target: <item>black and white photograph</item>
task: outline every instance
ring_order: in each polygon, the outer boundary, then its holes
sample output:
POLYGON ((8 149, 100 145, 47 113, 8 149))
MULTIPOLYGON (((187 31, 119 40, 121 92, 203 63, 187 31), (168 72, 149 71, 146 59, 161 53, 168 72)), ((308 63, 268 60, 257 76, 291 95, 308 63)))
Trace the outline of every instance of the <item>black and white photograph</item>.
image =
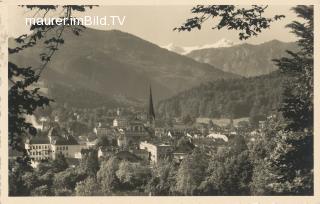
POLYGON ((314 5, 294 4, 282 5, 264 4, 260 5, 242 4, 216 4, 213 0, 211 4, 159 5, 42 5, 8 5, 8 141, 8 163, 7 167, 8 197, 63 197, 86 196, 285 196, 314 196, 314 31, 314 5))

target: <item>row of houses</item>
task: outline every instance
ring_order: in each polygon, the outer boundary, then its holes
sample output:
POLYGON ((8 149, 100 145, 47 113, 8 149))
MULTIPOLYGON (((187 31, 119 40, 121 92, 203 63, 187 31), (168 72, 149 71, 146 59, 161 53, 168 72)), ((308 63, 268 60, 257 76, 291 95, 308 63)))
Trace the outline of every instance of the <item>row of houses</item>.
MULTIPOLYGON (((132 160, 132 158, 139 159, 137 160, 142 161, 147 165, 151 164, 155 164, 164 159, 172 159, 178 163, 182 161, 186 156, 192 152, 193 151, 186 151, 179 149, 178 149, 171 145, 167 144, 151 142, 146 141, 142 141, 137 149, 133 149, 121 150, 114 155, 119 156, 123 159, 132 160)), ((105 152, 104 152, 100 149, 98 152, 98 157, 105 157, 107 153, 105 152)))

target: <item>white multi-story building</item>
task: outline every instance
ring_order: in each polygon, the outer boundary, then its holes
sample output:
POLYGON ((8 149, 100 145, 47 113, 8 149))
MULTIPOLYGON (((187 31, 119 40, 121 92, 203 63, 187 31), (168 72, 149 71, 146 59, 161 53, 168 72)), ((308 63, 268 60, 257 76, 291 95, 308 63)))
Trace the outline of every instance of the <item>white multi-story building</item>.
POLYGON ((154 163, 156 163, 161 159, 167 157, 168 157, 171 155, 173 148, 171 145, 161 144, 155 144, 149 143, 146 141, 140 143, 140 149, 145 150, 148 152, 149 152, 149 160, 154 163))
POLYGON ((61 134, 61 132, 57 131, 56 132, 54 128, 50 128, 48 132, 39 135, 27 140, 25 144, 25 147, 28 152, 30 158, 34 161, 38 161, 46 159, 55 159, 58 154, 63 154, 67 158, 76 158, 78 153, 80 152, 82 148, 85 148, 85 145, 80 145, 75 138, 69 135, 65 134, 61 134))

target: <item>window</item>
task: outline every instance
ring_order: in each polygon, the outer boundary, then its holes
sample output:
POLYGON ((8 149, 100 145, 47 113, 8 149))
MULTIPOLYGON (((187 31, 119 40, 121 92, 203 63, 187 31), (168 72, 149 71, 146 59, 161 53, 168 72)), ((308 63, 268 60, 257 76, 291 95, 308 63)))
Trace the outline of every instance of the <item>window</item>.
POLYGON ((68 150, 68 146, 66 146, 66 150, 68 150))

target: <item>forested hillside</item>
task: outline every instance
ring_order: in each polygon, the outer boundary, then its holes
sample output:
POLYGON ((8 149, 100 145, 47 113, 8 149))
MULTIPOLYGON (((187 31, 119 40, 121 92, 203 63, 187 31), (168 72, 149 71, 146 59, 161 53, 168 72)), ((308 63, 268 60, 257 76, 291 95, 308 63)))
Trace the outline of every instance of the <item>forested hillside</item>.
POLYGON ((157 109, 160 115, 164 117, 177 117, 187 115, 187 114, 198 117, 212 117, 216 118, 223 117, 230 117, 237 118, 258 115, 264 115, 269 113, 277 108, 279 104, 281 95, 281 82, 285 79, 277 72, 270 73, 272 74, 257 77, 225 80, 221 80, 213 82, 202 84, 199 86, 183 92, 166 100, 161 101, 158 105, 157 109))

